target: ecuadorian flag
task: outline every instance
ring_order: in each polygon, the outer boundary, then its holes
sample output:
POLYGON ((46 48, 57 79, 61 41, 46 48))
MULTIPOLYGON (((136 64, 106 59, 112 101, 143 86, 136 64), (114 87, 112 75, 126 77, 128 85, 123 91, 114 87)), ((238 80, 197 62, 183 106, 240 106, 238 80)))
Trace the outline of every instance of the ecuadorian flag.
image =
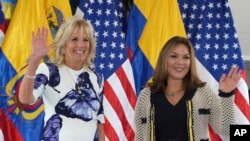
POLYGON ((43 119, 43 109, 42 100, 35 105, 22 105, 18 100, 18 95, 19 87, 22 77, 26 70, 27 60, 30 55, 31 46, 31 33, 39 27, 45 27, 51 30, 49 35, 48 44, 52 43, 53 36, 56 32, 60 24, 68 17, 72 15, 70 5, 68 0, 18 0, 15 9, 4 38, 2 46, 0 50, 0 78, 1 76, 0 85, 0 127, 3 137, 5 141, 39 141, 42 127, 43 119))
POLYGON ((159 53, 165 42, 173 36, 177 35, 185 37, 186 35, 184 26, 181 17, 177 1, 173 0, 135 0, 129 16, 127 32, 127 37, 126 41, 127 45, 130 49, 130 54, 133 70, 135 81, 137 96, 139 92, 150 78, 152 76, 155 65, 158 58, 159 53))

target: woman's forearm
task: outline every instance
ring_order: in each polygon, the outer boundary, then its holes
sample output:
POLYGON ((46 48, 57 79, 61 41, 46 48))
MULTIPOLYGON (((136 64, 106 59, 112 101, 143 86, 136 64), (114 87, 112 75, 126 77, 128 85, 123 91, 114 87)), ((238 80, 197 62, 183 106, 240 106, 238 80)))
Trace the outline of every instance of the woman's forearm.
POLYGON ((104 129, 103 124, 98 124, 97 127, 98 131, 99 141, 105 141, 105 133, 104 129))
POLYGON ((21 83, 19 94, 19 101, 24 104, 30 104, 34 102, 33 90, 35 78, 36 71, 38 67, 40 58, 35 57, 31 56, 29 59, 29 60, 26 73, 25 73, 21 83))

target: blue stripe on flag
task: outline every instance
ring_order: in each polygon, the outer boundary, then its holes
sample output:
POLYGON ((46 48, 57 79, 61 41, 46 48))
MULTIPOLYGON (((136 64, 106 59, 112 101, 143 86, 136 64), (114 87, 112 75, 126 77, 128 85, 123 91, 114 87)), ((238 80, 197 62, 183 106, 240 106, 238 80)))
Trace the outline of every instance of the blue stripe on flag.
POLYGON ((135 82, 136 93, 138 96, 140 91, 144 86, 148 80, 149 80, 153 73, 153 69, 145 55, 143 53, 138 45, 138 41, 143 31, 146 21, 145 17, 142 14, 136 6, 137 5, 133 5, 129 16, 128 26, 126 40, 126 46, 130 48, 132 52, 132 56, 131 60, 133 71, 135 82))
MULTIPOLYGON (((0 73, 1 71, 0 80, 0 97, 1 95, 6 93, 5 90, 5 88, 7 84, 16 73, 15 69, 12 66, 2 51, 1 47, 0 50, 0 73)), ((1 98, 0 101, 1 103, 1 98)))
MULTIPOLYGON (((0 84, 0 107, 5 113, 12 122, 17 128, 25 139, 27 141, 39 141, 42 129, 42 126, 38 126, 38 125, 42 125, 44 114, 43 112, 38 115, 35 119, 31 120, 24 119, 22 112, 16 112, 19 114, 16 114, 15 110, 21 110, 16 106, 19 105, 15 103, 13 104, 9 104, 9 102, 13 101, 13 97, 11 96, 17 96, 15 92, 16 92, 17 84, 20 81, 16 81, 16 84, 9 90, 8 91, 10 92, 6 92, 6 87, 10 81, 17 73, 8 60, 5 56, 1 49, 0 50, 0 70, 1 74, 0 79, 1 77, 0 84), (39 133, 37 134, 29 134, 31 133, 39 133)), ((28 112, 30 113, 36 110, 39 107, 35 107, 31 109, 28 109, 24 112, 28 112)))

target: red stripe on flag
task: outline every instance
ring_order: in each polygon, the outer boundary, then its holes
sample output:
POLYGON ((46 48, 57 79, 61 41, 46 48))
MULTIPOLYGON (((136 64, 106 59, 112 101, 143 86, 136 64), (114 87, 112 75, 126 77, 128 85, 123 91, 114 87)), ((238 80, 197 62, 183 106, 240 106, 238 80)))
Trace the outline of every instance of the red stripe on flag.
POLYGON ((105 96, 110 104, 111 104, 113 108, 117 114, 119 118, 122 125, 123 130, 125 134, 125 135, 129 141, 134 139, 135 134, 125 115, 124 110, 122 107, 122 106, 119 101, 116 92, 115 94, 112 88, 108 82, 106 81, 105 80, 104 87, 104 92, 105 96))
POLYGON ((111 140, 118 141, 119 139, 119 138, 114 129, 106 117, 105 116, 105 120, 104 129, 109 132, 105 132, 105 136, 106 135, 108 139, 113 139, 111 140))
POLYGON ((222 140, 219 135, 214 132, 210 125, 209 126, 209 133, 211 141, 222 141, 222 140))
POLYGON ((116 74, 120 80, 121 83, 123 87, 128 99, 130 103, 130 104, 133 108, 134 110, 136 103, 136 99, 135 92, 133 90, 133 86, 132 88, 131 84, 128 79, 125 72, 124 71, 122 67, 120 67, 120 68, 116 70, 116 74))
MULTIPOLYGON (((38 108, 43 104, 43 100, 41 99, 39 99, 36 103, 31 105, 27 104, 21 104, 21 103, 18 98, 17 98, 15 102, 17 102, 16 105, 18 106, 22 106, 20 107, 26 110, 33 110, 34 111, 38 108)), ((16 90, 15 88, 16 92, 16 96, 19 97, 19 92, 22 81, 21 79, 23 78, 20 78, 17 83, 16 90)))
POLYGON ((238 89, 236 89, 235 92, 235 103, 238 107, 248 120, 250 123, 250 109, 249 105, 246 100, 242 95, 238 89))
POLYGON ((6 33, 10 20, 6 19, 5 20, 3 24, 0 24, 0 28, 4 34, 5 33, 6 33))
POLYGON ((126 48, 128 55, 128 59, 131 61, 133 57, 133 53, 130 47, 126 47, 126 48))
POLYGON ((0 108, 0 127, 2 130, 4 136, 4 140, 7 141, 24 141, 24 140, 18 130, 9 118, 5 115, 4 111, 0 108))
POLYGON ((246 81, 244 82, 247 82, 247 73, 245 69, 244 69, 241 74, 242 78, 246 81))

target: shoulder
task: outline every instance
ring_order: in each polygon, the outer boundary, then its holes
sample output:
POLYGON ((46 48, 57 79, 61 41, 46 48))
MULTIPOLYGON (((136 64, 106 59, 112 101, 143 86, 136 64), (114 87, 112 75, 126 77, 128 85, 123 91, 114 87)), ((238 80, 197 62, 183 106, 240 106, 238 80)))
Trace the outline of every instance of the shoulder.
POLYGON ((43 62, 39 64, 38 69, 44 68, 48 68, 47 67, 46 63, 43 63, 43 62))
POLYGON ((59 71, 58 66, 52 63, 40 63, 36 73, 38 74, 36 75, 45 75, 45 76, 49 78, 47 79, 52 79, 50 78, 56 79, 58 78, 59 80, 59 71))
POLYGON ((90 68, 86 68, 86 71, 91 75, 95 77, 96 77, 96 78, 98 82, 99 83, 103 83, 104 81, 104 77, 102 73, 99 73, 94 70, 95 69, 90 68))
POLYGON ((38 69, 46 69, 50 71, 57 70, 58 70, 58 68, 55 64, 51 63, 43 63, 43 62, 39 64, 38 69))
POLYGON ((147 87, 141 90, 139 95, 138 98, 138 99, 143 100, 147 100, 148 99, 149 101, 151 93, 150 88, 147 87))
POLYGON ((135 111, 139 111, 138 110, 140 111, 139 109, 147 109, 149 110, 151 106, 151 99, 150 95, 151 97, 151 92, 149 88, 145 88, 141 90, 136 103, 136 109, 138 109, 135 111))
POLYGON ((40 63, 37 69, 36 73, 38 74, 42 74, 49 75, 49 68, 46 63, 40 63))
POLYGON ((197 92, 203 94, 210 94, 210 93, 214 94, 214 92, 208 84, 203 85, 205 86, 199 87, 197 88, 197 92))
POLYGON ((149 87, 146 87, 140 91, 140 95, 143 95, 150 96, 151 92, 151 91, 149 87))

